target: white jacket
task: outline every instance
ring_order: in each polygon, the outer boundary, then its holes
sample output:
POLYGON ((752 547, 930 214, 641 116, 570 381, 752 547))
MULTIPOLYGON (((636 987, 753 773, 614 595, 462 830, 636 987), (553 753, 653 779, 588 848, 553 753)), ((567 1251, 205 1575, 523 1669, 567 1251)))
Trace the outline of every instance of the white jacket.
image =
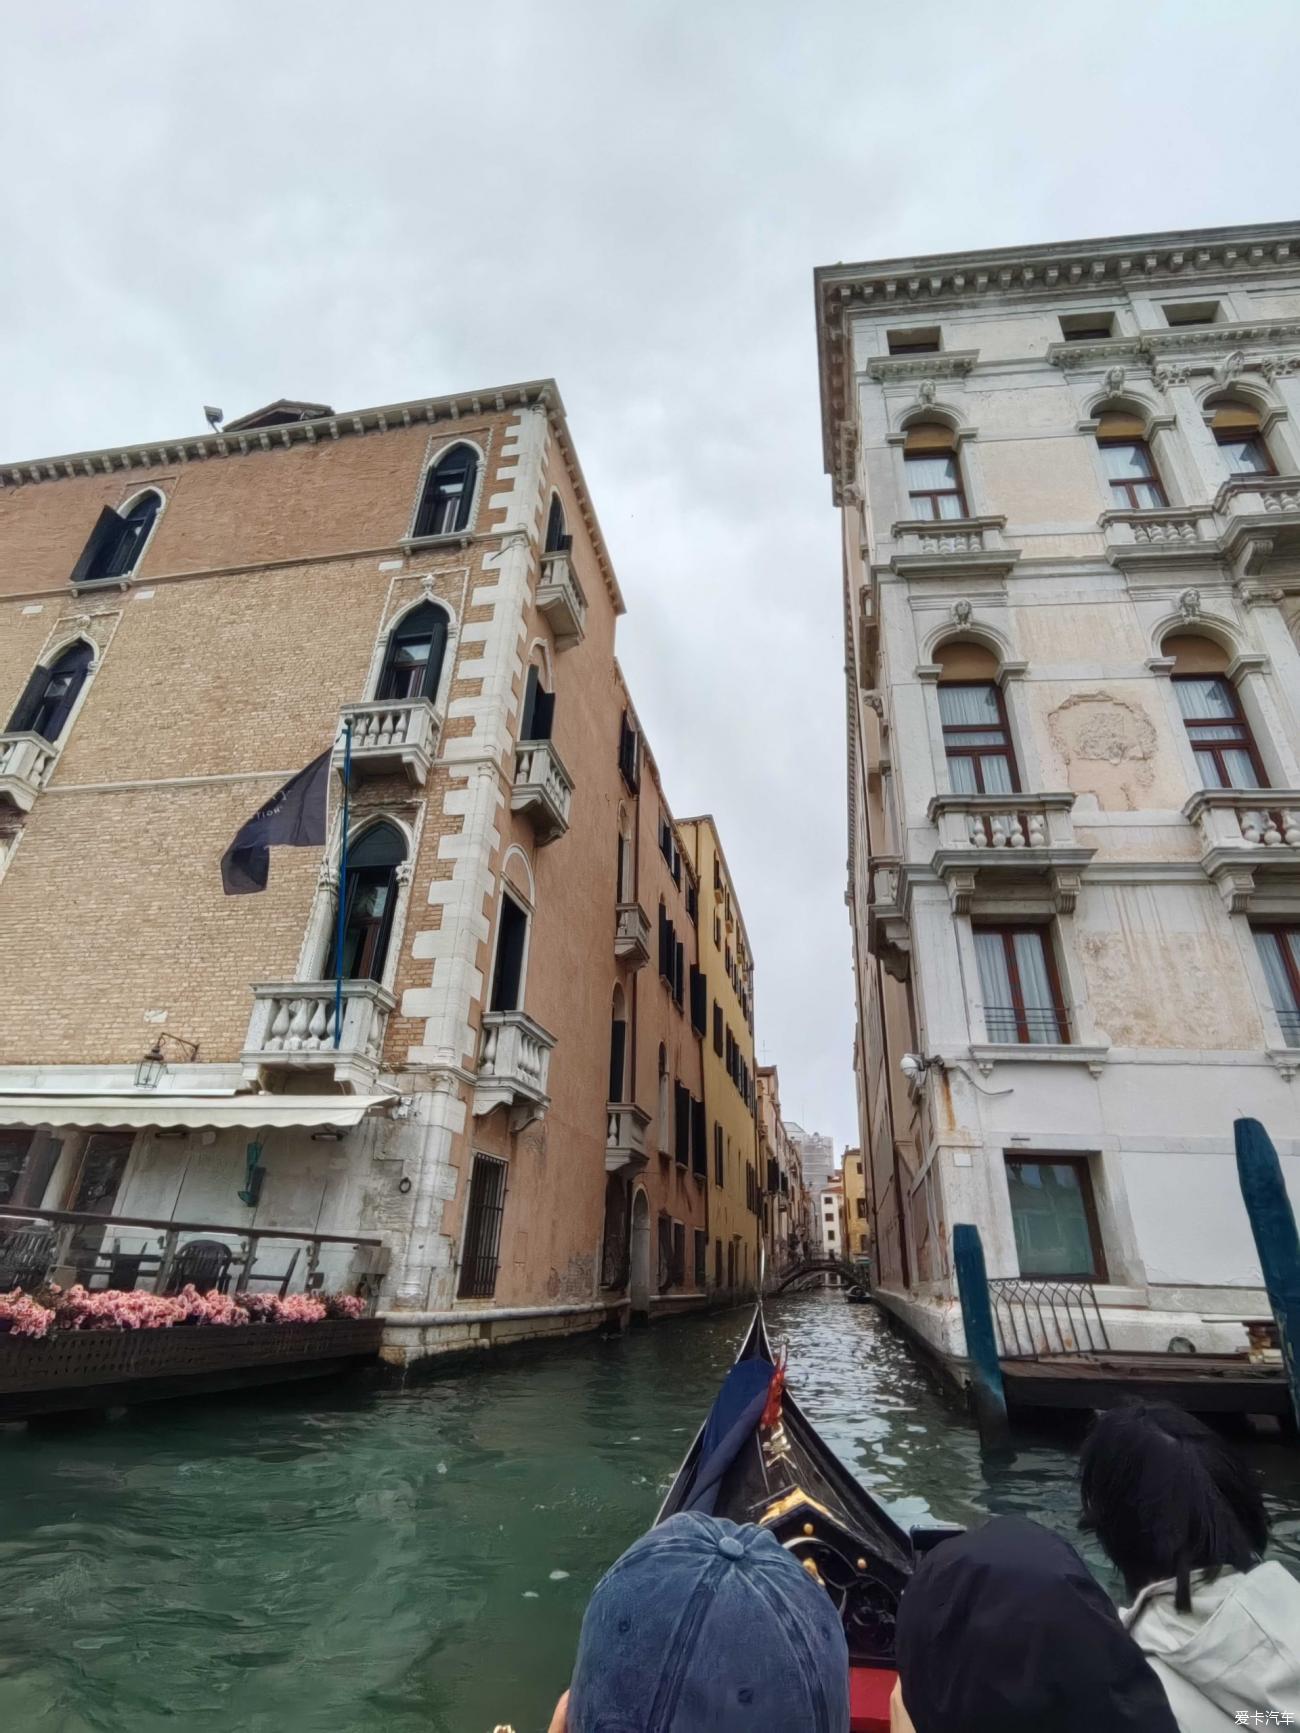
POLYGON ((1192 1573, 1192 1610, 1184 1614, 1175 1608, 1175 1584, 1172 1580, 1150 1584, 1120 1616, 1160 1679, 1182 1733, 1221 1733, 1224 1728, 1243 1724, 1254 1727, 1254 1711, 1274 1712, 1273 1725, 1300 1725, 1300 1584, 1278 1563, 1268 1561, 1243 1574, 1226 1568, 1211 1582, 1201 1573, 1192 1573), (1248 1712, 1252 1719, 1242 1723, 1241 1712, 1248 1712))

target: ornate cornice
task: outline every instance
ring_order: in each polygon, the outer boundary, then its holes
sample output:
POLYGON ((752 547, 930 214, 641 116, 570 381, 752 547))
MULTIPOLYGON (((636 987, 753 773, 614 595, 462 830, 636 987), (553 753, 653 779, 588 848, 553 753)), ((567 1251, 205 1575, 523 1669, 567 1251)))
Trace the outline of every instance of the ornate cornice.
POLYGON ((976 350, 932 353, 912 356, 883 356, 870 358, 864 365, 865 377, 880 383, 909 383, 914 381, 955 379, 968 375, 977 362, 980 353, 976 350))

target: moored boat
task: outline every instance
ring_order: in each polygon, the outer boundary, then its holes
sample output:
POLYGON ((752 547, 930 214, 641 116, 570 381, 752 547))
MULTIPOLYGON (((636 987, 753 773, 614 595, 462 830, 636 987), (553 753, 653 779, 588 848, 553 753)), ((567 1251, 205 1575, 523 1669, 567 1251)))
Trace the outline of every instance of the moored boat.
POLYGON ((760 1306, 705 1422, 690 1447, 656 1518, 657 1523, 682 1510, 696 1510, 767 1528, 824 1588, 838 1607, 850 1655, 850 1697, 853 1733, 889 1733, 889 1697, 894 1687, 894 1629, 899 1598, 921 1555, 959 1530, 939 1523, 904 1530, 848 1471, 818 1434, 785 1387, 785 1368, 772 1354, 760 1306))

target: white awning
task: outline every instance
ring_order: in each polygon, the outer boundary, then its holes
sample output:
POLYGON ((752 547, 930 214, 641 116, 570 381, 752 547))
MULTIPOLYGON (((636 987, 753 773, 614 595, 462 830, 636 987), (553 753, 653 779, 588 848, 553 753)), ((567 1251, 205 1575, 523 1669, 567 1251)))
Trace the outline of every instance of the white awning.
POLYGON ((98 1095, 0 1094, 0 1127, 113 1129, 164 1128, 206 1129, 243 1128, 253 1130, 289 1127, 349 1129, 396 1098, 391 1095, 329 1095, 255 1094, 216 1097, 169 1095, 141 1092, 131 1095, 98 1095))

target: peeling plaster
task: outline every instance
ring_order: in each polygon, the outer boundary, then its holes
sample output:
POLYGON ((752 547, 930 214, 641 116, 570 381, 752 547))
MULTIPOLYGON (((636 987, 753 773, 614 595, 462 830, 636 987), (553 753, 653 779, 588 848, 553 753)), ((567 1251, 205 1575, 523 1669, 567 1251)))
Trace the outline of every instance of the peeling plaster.
POLYGON ((1102 809, 1141 810, 1154 780, 1152 761, 1156 756, 1158 737, 1154 724, 1140 705, 1122 700, 1104 690, 1072 694, 1048 714, 1047 721, 1052 740, 1064 763, 1070 787, 1078 794, 1093 794, 1102 809))

